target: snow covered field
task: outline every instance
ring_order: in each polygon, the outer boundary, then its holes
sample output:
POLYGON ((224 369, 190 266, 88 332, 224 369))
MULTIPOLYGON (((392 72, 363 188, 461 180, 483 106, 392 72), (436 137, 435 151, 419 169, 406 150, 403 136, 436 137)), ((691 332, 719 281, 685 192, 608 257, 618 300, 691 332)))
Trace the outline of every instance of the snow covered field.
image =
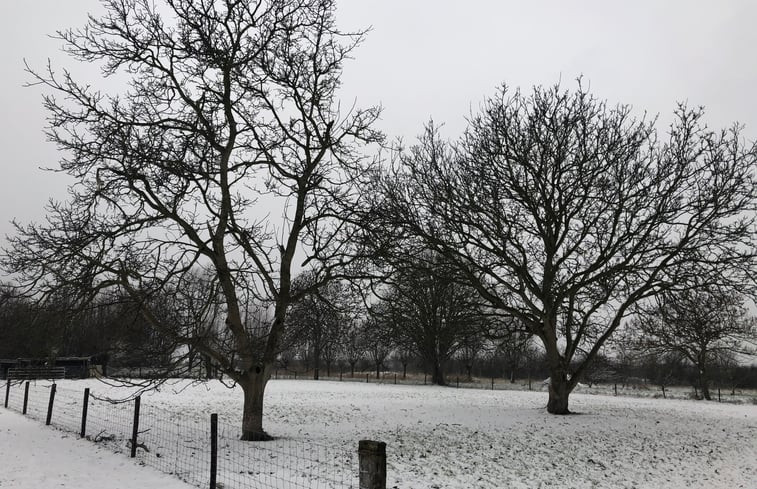
MULTIPOLYGON (((388 455, 388 486, 405 489, 440 488, 528 488, 543 487, 580 488, 598 487, 647 488, 757 488, 757 405, 573 394, 570 409, 580 414, 559 417, 545 414, 546 392, 498 391, 324 381, 273 380, 268 386, 266 402, 266 429, 282 443, 307 457, 309 443, 321 454, 341 459, 336 464, 346 471, 354 471, 358 439, 372 439, 386 442, 388 455)), ((142 396, 142 406, 166 409, 190 425, 197 425, 200 439, 210 413, 215 412, 232 431, 241 420, 241 392, 216 383, 187 385, 185 381, 178 381, 142 396)), ((92 380, 58 382, 62 399, 67 391, 79 393, 88 385, 97 396, 124 393, 92 380)), ((220 445, 228 458, 244 443, 228 440, 220 445)), ((202 440, 180 440, 201 452, 202 440)), ((187 480, 202 480, 202 474, 184 475, 187 480)), ((128 420, 129 405, 124 404, 124 418, 128 420)), ((309 467, 297 466, 295 476, 309 467)))

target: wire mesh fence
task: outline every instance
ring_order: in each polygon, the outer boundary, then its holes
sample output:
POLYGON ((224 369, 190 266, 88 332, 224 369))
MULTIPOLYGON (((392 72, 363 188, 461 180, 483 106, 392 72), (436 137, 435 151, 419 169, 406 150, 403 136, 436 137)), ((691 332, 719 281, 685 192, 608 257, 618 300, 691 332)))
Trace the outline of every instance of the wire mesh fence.
POLYGON ((228 421, 217 422, 215 429, 211 430, 211 415, 204 419, 186 417, 179 413, 143 404, 137 399, 115 401, 99 397, 96 392, 61 388, 50 382, 29 381, 13 381, 6 384, 7 408, 22 413, 26 402, 26 415, 43 423, 49 419, 51 425, 62 430, 79 434, 118 453, 134 456, 142 464, 173 475, 193 486, 230 489, 338 489, 358 487, 358 456, 354 446, 330 446, 299 439, 283 438, 262 442, 243 441, 239 439, 239 427, 228 421), (55 398, 50 402, 52 390, 55 398))
POLYGON ((219 423, 219 467, 218 480, 226 487, 272 487, 284 489, 316 488, 331 489, 357 487, 357 458, 353 447, 334 447, 291 439, 280 439, 263 442, 251 442, 239 440, 237 435, 239 429, 228 423, 219 423))

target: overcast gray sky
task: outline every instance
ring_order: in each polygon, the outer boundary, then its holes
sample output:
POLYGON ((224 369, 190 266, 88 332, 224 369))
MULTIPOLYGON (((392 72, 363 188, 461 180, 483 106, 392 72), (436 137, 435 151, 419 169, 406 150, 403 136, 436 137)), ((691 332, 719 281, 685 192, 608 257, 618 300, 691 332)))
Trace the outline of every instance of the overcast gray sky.
MULTIPOLYGON (((757 28, 757 2, 750 0, 641 0, 623 2, 602 0, 341 0, 337 18, 344 29, 372 26, 373 30, 345 69, 343 92, 347 104, 356 99, 361 106, 380 103, 385 107, 380 127, 390 136, 416 137, 429 117, 446 124, 444 132, 454 138, 464 129, 464 118, 502 83, 528 88, 535 84, 552 84, 560 80, 568 87, 579 74, 589 83, 594 94, 613 103, 630 103, 640 114, 645 110, 668 119, 678 100, 706 106, 709 124, 717 128, 738 120, 746 125, 747 138, 757 137, 757 28)), ((23 221, 43 218, 43 207, 48 197, 64 198, 66 178, 39 170, 40 166, 55 167, 57 159, 55 149, 43 137, 44 118, 39 89, 21 87, 30 78, 23 71, 23 59, 40 68, 50 57, 54 66, 72 68, 72 62, 61 55, 58 42, 45 37, 60 28, 83 25, 87 12, 99 9, 97 0, 0 0, 0 60, 3 75, 0 79, 0 166, 0 237, 11 232, 10 219, 16 217, 23 221)), ((98 74, 86 67, 73 70, 86 77, 98 74)))

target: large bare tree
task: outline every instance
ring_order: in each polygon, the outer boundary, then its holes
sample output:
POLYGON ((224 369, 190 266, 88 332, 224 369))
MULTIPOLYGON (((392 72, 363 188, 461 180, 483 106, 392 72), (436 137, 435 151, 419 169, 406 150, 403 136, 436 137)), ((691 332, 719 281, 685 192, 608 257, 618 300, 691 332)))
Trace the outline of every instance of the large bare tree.
POLYGON ((638 302, 664 290, 678 279, 668 272, 682 262, 696 260, 701 267, 729 269, 753 265, 755 241, 755 147, 744 142, 737 128, 715 132, 704 127, 702 111, 679 107, 666 137, 659 139, 653 122, 634 119, 628 106, 610 107, 591 96, 579 81, 578 90, 568 91, 559 87, 535 88, 531 95, 503 88, 496 96, 486 101, 457 145, 442 140, 436 127, 430 124, 418 144, 402 152, 390 171, 377 181, 381 193, 374 212, 375 237, 392 229, 393 241, 402 240, 443 255, 494 309, 518 320, 543 343, 551 375, 547 412, 558 414, 568 413, 568 396, 589 364, 638 302))
POLYGON ((97 92, 95 80, 77 81, 67 71, 30 71, 47 92, 43 102, 49 112, 48 136, 61 150, 60 169, 75 178, 67 203, 51 203, 47 223, 22 226, 5 255, 5 267, 22 274, 23 282, 41 293, 72 282, 92 295, 105 288, 119 288, 143 306, 141 312, 155 330, 171 335, 175 329, 150 309, 150 298, 164 290, 180 291, 188 277, 208 270, 223 299, 224 335, 231 343, 196 338, 192 346, 241 386, 244 392, 242 439, 263 439, 263 399, 284 327, 287 308, 304 290, 292 291, 292 268, 306 263, 314 272, 313 289, 343 274, 353 259, 349 249, 352 208, 360 194, 360 179, 367 173, 364 146, 381 138, 371 127, 380 110, 341 109, 337 96, 343 64, 366 32, 344 33, 335 25, 333 0, 105 0, 103 17, 90 17, 87 26, 58 33, 66 52, 77 61, 100 64, 104 76, 114 78, 111 88, 127 79, 128 89, 97 92))

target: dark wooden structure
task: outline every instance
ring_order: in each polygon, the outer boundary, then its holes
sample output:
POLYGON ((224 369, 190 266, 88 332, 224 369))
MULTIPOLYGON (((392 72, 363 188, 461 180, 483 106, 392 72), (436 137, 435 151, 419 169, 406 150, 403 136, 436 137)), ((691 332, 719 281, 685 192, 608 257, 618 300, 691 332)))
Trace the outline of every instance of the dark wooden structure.
POLYGON ((57 378, 89 378, 91 370, 94 366, 93 357, 59 357, 54 359, 44 358, 34 358, 0 359, 0 378, 5 379, 12 377, 22 379, 57 378))

